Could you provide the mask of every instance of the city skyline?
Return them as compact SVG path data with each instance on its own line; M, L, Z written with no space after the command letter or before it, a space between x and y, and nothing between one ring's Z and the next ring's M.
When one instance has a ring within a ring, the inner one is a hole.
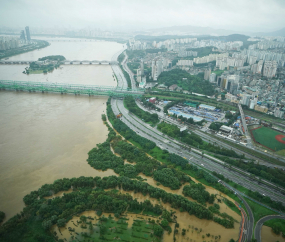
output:
M199 1L187 1L181 0L177 2L159 0L155 1L134 2L126 0L102 2L103 1L84 1L79 3L78 1L53 1L16 0L3 2L0 11L1 19L0 26L16 27L21 26L23 22L30 27L63 27L67 28L71 26L74 28L95 27L115 31L138 31L175 26L187 26L187 25L219 29L232 30L238 32L266 32L275 31L284 28L283 15L285 11L285 2L277 0L271 1L247 1L243 0L236 2L222 0L213 2L205 0ZM17 18L13 17L17 14Z

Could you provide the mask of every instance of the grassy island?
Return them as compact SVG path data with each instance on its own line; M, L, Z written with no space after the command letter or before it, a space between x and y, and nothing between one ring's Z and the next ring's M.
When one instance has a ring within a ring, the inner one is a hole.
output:
M31 63L30 64L29 68L26 68L25 71L22 72L25 74L39 74L43 73L45 74L52 71L60 66L61 62L65 60L65 57L60 55L54 55L52 56L48 56L40 58L36 61Z

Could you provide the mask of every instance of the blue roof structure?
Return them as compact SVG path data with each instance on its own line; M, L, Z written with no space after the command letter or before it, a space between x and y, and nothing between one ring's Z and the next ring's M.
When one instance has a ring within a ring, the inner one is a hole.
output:
M193 115L187 114L184 113L179 111L173 110L169 110L169 113L174 114L178 115L176 116L181 116L187 118L187 119L191 118L196 122L198 122L204 119Z

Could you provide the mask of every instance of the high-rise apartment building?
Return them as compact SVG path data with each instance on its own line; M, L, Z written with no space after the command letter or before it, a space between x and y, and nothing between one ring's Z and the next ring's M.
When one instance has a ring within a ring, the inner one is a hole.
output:
M260 74L262 73L263 61L264 60L260 60L258 63L257 69L257 73Z
M141 76L145 75L144 74L144 64L143 60L141 60L140 67Z
M157 60L153 60L152 63L152 78L155 82L163 70L163 60L159 59L155 59Z
M211 73L211 68L207 69L209 70L205 70L204 75L204 80L209 80Z
M28 43L29 42L31 41L31 40L29 28L29 26L26 26L25 29Z
M275 61L265 61L264 63L263 72L263 76L265 76L269 78L275 77L277 69L277 62Z
M26 41L25 34L24 30L22 30L20 36L20 40L24 42Z
M241 104L244 105L249 106L250 102L251 95L245 94L244 93L241 101Z
M216 82L216 74L215 73L211 73L210 76L209 81L212 83Z

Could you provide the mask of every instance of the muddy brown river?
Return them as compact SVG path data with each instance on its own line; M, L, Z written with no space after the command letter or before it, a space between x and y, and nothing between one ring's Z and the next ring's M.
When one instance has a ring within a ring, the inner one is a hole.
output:
M18 213L25 207L22 199L25 195L47 183L53 183L55 179L85 176L103 176L103 172L97 171L90 167L86 161L88 151L100 143L105 141L107 136L107 128L101 120L101 114L106 112L106 105L107 97L92 97L54 94L30 93L10 91L0 91L0 210L5 212L7 219ZM0 65L0 80L32 81L113 86L117 85L114 80L111 65L64 65L60 68L46 75L40 74L26 75L21 73L26 65ZM51 45L43 49L30 52L9 58L11 60L34 60L49 55L64 55L67 59L78 60L111 60L112 56L122 49L122 44L104 41L88 43L70 41L70 43L58 42L51 42ZM105 171L104 176L114 175L114 171Z

